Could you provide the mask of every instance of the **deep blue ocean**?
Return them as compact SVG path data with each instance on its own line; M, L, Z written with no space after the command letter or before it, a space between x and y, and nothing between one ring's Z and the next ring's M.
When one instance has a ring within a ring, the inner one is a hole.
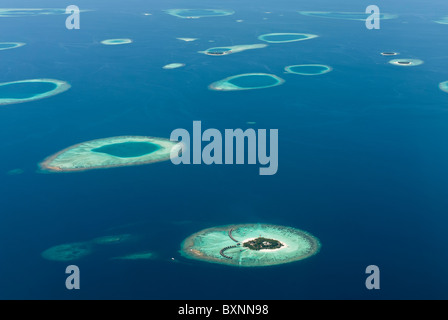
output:
M439 90L438 83L448 80L448 26L432 22L448 15L448 3L443 0L376 1L382 12L400 15L397 19L381 21L381 30L368 30L363 21L318 18L300 15L297 11L364 12L370 1L351 0L277 1L204 1L157 0L99 1L1 0L1 8L64 8L71 4L93 11L81 13L81 29L65 29L66 14L0 18L0 42L25 42L25 47L0 51L0 82L45 78L65 80L73 87L62 94L33 102L0 106L0 299L424 299L448 299L448 94ZM147 165L72 173L42 174L37 164L51 154L83 141L122 135L168 137L175 128L191 129L194 120L200 120L204 129L279 129L279 168L274 176L259 176L259 165L174 165L169 161ZM179 253L181 242L194 232L215 226L255 222L289 226L307 231L319 238L323 247L317 255L299 262L264 268L238 268L185 259ZM48 261L40 254L52 246L117 234L134 234L138 240L105 248L74 262ZM272 88L234 92L218 92L207 89L211 83L240 73L272 73L286 80L283 85ZM198 53L211 47L260 43L259 34L291 32L318 34L317 39L273 45L217 58ZM184 20L167 14L163 10L178 8L234 9L235 15ZM283 73L286 66L298 64L327 64L334 70L322 76L303 76ZM68 264L76 264L81 270L81 290L67 290L65 269ZM415 67L392 66L382 51L399 51L397 58L417 58L425 63ZM367 265L377 265L381 271L381 289L368 291L365 285ZM109 260L115 256L148 249L158 254L155 260ZM132 44L106 47L99 42L110 38L131 38ZM184 68L165 70L161 67L172 62L186 63ZM193 42L179 41L177 37L199 38Z

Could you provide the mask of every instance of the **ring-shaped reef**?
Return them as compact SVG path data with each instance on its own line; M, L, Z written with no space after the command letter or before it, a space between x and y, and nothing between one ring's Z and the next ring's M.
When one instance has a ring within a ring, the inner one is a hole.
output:
M177 142L162 138L139 136L118 136L84 142L70 147L59 152L47 158L40 163L40 167L43 171L54 172L72 172L96 169L100 169L120 167L126 166L141 165L169 160L171 152L178 155L183 145Z
M245 90L260 89L272 87L280 85L284 83L284 80L275 75L263 73L247 73L233 76L217 81L209 85L209 89L217 91L232 91Z
M371 13L359 12L335 12L315 11L297 11L301 14L307 16L323 18L336 19L350 20L365 21L368 17L372 15ZM398 17L398 15L385 13L379 13L379 19L384 20L394 19Z
M448 93L448 81L443 81L445 82L441 82L439 85L440 90L441 90Z
M270 33L268 34L264 34L259 36L258 39L269 43L283 43L300 41L312 39L318 37L318 35L302 33Z
M206 50L198 52L201 53L212 56L222 56L226 55L240 52L248 50L264 48L268 46L265 44L252 44L250 45L237 45L233 46L217 47L210 48Z
M191 259L234 266L247 267L258 267L276 265L302 260L314 255L319 252L321 245L319 240L309 233L301 230L289 227L265 224L238 224L205 229L194 234L185 239L182 243L180 252L182 256Z
M326 65L316 64L305 64L301 65L293 65L285 67L285 71L288 73L303 75L321 75L329 72L332 71L332 67Z
M118 45L129 44L133 42L131 39L126 38L123 38L119 39L108 39L101 41L101 44L106 45Z
M25 45L25 43L17 42L0 42L0 51L3 50L5 50L17 48Z
M77 242L73 243L65 244L55 246L48 249L42 252L42 257L49 260L58 261L72 261L80 259L92 253L93 251L93 246L88 242Z
M394 65L401 66L405 66L407 67L412 66L416 66L420 65L424 63L422 60L416 59L392 59L394 60L390 60L389 63Z
M215 9L169 9L164 11L166 12L166 13L173 16L186 19L196 19L205 17L209 17L226 16L232 15L235 13L233 10Z
M5 105L28 102L50 97L59 94L68 90L71 86L69 83L61 80L51 79L28 79L30 80L25 80L10 82L0 83L0 105Z

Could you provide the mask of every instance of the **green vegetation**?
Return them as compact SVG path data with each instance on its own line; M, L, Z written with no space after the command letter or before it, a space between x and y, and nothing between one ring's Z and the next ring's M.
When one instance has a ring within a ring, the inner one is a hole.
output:
M252 250L274 249L277 249L283 246L279 241L262 237L260 237L243 243L243 246L248 248Z

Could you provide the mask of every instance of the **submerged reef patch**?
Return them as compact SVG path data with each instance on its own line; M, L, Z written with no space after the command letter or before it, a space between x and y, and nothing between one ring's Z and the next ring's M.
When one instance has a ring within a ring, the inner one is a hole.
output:
M167 70L180 68L185 66L185 64L183 63L172 63L168 64L162 67L163 69L167 69Z
M180 40L186 42L192 42L198 40L198 38L177 38L175 39Z
M441 82L439 85L440 90L441 90L448 93L448 81L443 81L445 82Z
M400 54L397 52L381 52L381 55L384 56L395 56Z
M196 19L206 17L213 17L233 15L234 11L233 10L213 9L169 9L164 11L166 12L166 13L173 16L180 18L189 19Z
M448 16L444 17L438 20L433 21L440 24L448 24Z
M78 260L87 256L91 254L97 250L103 245L113 245L120 244L124 242L128 242L133 236L129 234L122 234L120 235L115 235L99 237L89 241L81 242L77 242L58 245L50 248L41 253L42 257L48 260L59 261L71 261Z
M203 51L199 51L199 53L202 53L207 55L216 56L222 56L248 50L264 48L268 46L265 44L252 44L250 45L237 45L233 46L217 47L210 48Z
M42 257L48 260L59 261L72 261L80 259L92 253L93 249L92 245L88 242L77 242L73 243L65 244L55 246L48 249L42 252Z
M145 252L140 252L111 258L113 260L145 260L154 259L156 258L156 254L154 252L150 251L143 251Z
M54 8L0 8L0 17L22 17L40 15L66 14L66 9Z
M314 17L334 19L352 20L365 21L372 13L358 12L335 12L315 11L297 11L302 15ZM379 18L383 20L394 19L398 17L398 15L385 13L380 13Z
M18 42L0 42L0 51L5 50L12 49L24 46L25 44L26 43Z

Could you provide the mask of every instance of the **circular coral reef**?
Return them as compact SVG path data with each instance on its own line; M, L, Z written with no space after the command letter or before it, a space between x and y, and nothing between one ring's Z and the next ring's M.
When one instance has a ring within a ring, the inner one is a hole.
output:
M264 224L238 224L205 229L194 234L185 239L181 246L181 254L187 258L209 262L235 266L248 267L257 267L275 265L287 263L305 259L317 253L320 249L320 243L318 239L307 232L289 227Z
M268 34L264 34L258 37L258 39L269 43L283 43L300 41L312 39L318 37L318 35L302 33L270 33Z
M125 39L109 39L101 41L102 44L107 45L116 45L129 44L133 42L131 39L123 38Z
M171 153L176 154L181 150L181 146L178 142L174 142L167 139L142 136L120 136L88 141L72 146L57 153L45 159L40 165L41 169L45 171L56 172L68 172L119 167L126 166L140 165L169 160Z
M32 79L28 80L24 80L11 82L0 83L0 105L4 105L28 102L50 97L59 94L68 90L71 86L70 84L64 81L52 79Z
M259 73L247 73L249 74L244 74L232 76L215 82L210 85L209 89L217 91L234 91L243 90L260 89L272 87L280 85L284 83L284 80L276 76L271 74Z
M424 63L422 60L416 59L394 59L390 61L389 62L389 63L394 65L401 66L416 66L420 65Z
M303 75L319 75L327 73L333 70L330 66L318 64L305 64L303 65L294 65L285 67L285 71L289 73Z

